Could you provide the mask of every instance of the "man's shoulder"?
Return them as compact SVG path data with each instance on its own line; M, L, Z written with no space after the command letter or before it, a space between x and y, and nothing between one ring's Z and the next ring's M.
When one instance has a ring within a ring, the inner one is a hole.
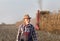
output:
M29 25L31 26L29 27L34 28L34 25L32 24Z
M23 25L21 24L20 24L19 27Z
M23 24L20 24L19 27L20 28L24 26Z
M33 26L33 24L28 24L29 26Z

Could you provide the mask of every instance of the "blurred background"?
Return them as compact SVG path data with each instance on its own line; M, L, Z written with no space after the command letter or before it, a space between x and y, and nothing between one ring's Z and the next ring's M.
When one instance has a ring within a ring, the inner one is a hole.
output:
M60 41L60 0L0 0L0 41L16 41L17 32L18 30L18 26L23 22L22 19L23 21L23 16L26 14L28 14L32 17L31 22L34 26L35 26L38 20L36 18L40 19L39 20L39 26L40 30L36 30L38 38L38 41ZM39 18L37 16L38 14ZM39 13L38 11L39 9Z

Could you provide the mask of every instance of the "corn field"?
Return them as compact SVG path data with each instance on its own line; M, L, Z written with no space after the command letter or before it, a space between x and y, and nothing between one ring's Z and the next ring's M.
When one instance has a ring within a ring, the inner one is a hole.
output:
M41 15L40 20L40 29L42 30L36 31L38 40L39 41L60 41L60 13L58 14L49 14ZM16 41L17 32L18 30L18 26L17 28L15 24L13 25L0 25L0 41Z
M56 14L46 14L41 16L40 21L40 28L43 30L53 32L51 31L55 31L55 32L60 30L60 13Z

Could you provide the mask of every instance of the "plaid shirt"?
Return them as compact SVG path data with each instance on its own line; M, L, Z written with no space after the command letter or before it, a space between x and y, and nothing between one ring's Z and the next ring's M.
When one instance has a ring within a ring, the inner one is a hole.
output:
M31 32L30 35L32 35L33 41L37 41L36 33L33 25L31 24L26 25L26 26L29 26L30 29L31 29ZM25 25L22 24L22 25L20 25L18 30L17 39L16 41L20 41L20 36L21 36L21 33L23 33L23 30L24 28L23 27L25 27ZM21 29L22 27L23 29ZM22 30L22 32L21 31ZM28 36L28 37L30 37Z

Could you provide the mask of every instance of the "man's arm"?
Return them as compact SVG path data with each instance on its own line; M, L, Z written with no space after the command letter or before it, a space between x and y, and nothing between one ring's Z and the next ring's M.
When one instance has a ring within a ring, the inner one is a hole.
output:
M19 41L20 39L21 31L20 27L21 29L21 24L18 29L18 32L16 41Z
M37 41L37 38L36 33L33 25L32 27L32 36L34 41Z

